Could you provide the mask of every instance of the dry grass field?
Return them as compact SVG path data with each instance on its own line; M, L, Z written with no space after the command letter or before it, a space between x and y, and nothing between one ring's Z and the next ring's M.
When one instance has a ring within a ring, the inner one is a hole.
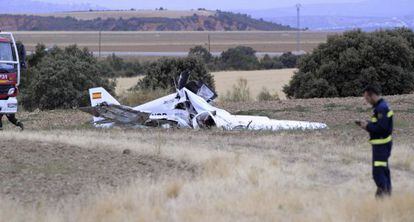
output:
M296 100L287 100L275 102L223 103L219 105L233 113L269 115L274 118L322 121L330 126L329 130L309 132L227 132L220 130L202 130L198 131L169 129L94 129L89 125L90 117L75 110L40 112L18 114L27 126L27 131L19 132L7 124L4 131L0 133L5 140L0 145L0 221L214 221L412 221L414 201L414 95L386 97L395 111L395 143L392 157L390 161L394 183L394 194L391 198L380 201L374 199L374 184L371 179L371 153L366 134L352 125L352 119L369 118L369 108L360 98Z
M252 47L259 52L284 52L296 50L296 32L284 31L269 32L259 31L247 31L245 32L102 32L102 45L101 50L107 52L188 52L189 49L197 45L202 45L207 46L208 42L208 35L210 35L212 52L220 52L232 47L243 45ZM15 32L15 37L26 45L28 50L32 51L38 43L42 43L50 47L56 45L61 47L76 44L82 47L87 47L93 51L98 51L99 47L99 32L49 32L45 31L37 32L22 32ZM319 44L326 41L328 35L334 33L322 32L313 32L307 31L302 33L302 49L308 52L313 50Z
M212 74L214 77L216 88L217 93L220 95L225 95L227 91L232 90L232 86L237 83L238 78L243 78L247 80L250 91L252 98L256 98L258 94L262 91L263 87L267 88L271 93L277 92L281 100L286 98L282 90L284 85L288 84L294 73L297 69L281 69L277 70L271 70L249 71L236 71L214 72ZM130 78L117 78L117 84L116 91L117 95L121 95L136 84L142 77L134 77Z
M115 92L117 95L121 95L126 92L131 88L135 86L138 82L139 80L143 78L142 76L139 76L135 77L128 77L118 78L116 79L117 83L116 84Z
M41 16L66 17L73 17L77 19L84 20L91 20L99 18L104 19L113 18L117 19L121 18L126 19L139 17L140 18L152 18L156 17L167 18L178 18L192 16L196 14L200 16L208 16L216 14L214 11L206 11L184 10L164 10L160 11L150 10L136 10L134 11L95 11L65 12L50 13L34 14L32 15Z
M238 79L242 78L247 80L249 90L252 98L256 98L258 94L262 91L264 87L269 90L272 94L277 93L282 100L286 98L282 90L284 85L288 84L292 77L296 69L280 69L278 70L271 70L249 71L240 71L218 72L211 73L213 74L216 86L216 89L219 95L225 95L227 91L231 91L234 84L236 84Z

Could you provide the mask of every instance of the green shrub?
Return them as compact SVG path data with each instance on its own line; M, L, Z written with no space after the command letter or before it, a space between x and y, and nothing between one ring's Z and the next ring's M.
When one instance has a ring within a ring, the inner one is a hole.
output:
M284 53L280 56L270 57L270 56L266 54L260 61L260 67L263 69L275 69L292 68L296 68L299 60L301 56L292 54L291 52L286 52L288 53Z
M134 90L147 90L166 89L172 91L176 89L175 82L183 71L191 71L190 79L188 80L202 81L213 89L215 88L214 83L213 77L207 69L205 65L199 58L193 57L189 57L185 58L164 58L152 63L148 64L145 70L145 77L139 81Z
M285 53L283 53L279 58L278 56L278 60L282 63L284 68L293 68L297 67L297 64L300 57L299 55L294 55L293 53L289 52Z
M288 86L284 86L284 91L288 97L301 98L324 97L338 97L359 96L363 88L368 85L374 85L380 87L385 95L403 94L412 92L414 89L414 34L411 30L405 29L394 29L396 30L380 31L366 33L359 30L347 32L342 35L329 36L327 43L321 44L310 54L303 57L299 63L299 70L293 77Z
M224 101L239 102L251 101L250 89L248 88L248 84L247 80L243 78L239 78L236 84L232 86L232 90L231 91L227 91L226 95L222 98L220 99Z
M43 46L38 46L35 54L29 58L29 64L34 65L29 68L28 74L23 75L21 93L22 91L22 102L25 109L32 110L38 108L44 110L44 109L71 108L90 105L88 89L94 87L105 87L109 92L113 92L115 84L104 78L100 75L99 68L97 61L90 52L86 49L81 50L75 45L61 49L55 47L46 52Z
M276 57L271 58L270 56L266 54L260 61L260 65L262 69L280 69L285 68L283 63Z
M189 54L190 57L196 57L200 59L207 64L208 63L209 63L213 60L213 56L212 55L207 49L202 46L197 46L195 47L190 49Z
M139 61L128 62L124 61L124 59L115 55L116 54L112 54L105 59L101 61L99 61L99 66L101 75L108 77L114 78L121 77L132 77L136 76L144 74L143 73L144 68L139 62Z
M256 51L249 47L242 46L238 46L235 48L231 48L221 54L220 61L222 69L231 70L252 70L257 69L261 66L259 66L259 62L255 54L257 52Z

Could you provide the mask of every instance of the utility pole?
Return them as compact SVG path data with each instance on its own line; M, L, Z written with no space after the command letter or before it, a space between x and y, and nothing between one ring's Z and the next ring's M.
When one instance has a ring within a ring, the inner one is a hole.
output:
M297 15L297 37L296 35L297 45L296 50L298 54L301 50L301 38L300 21L300 10L302 6L299 2L297 5L296 3Z
M99 41L98 46L99 58L101 58L101 50L102 36L102 32L100 29L99 34Z
M208 50L211 54L211 37L209 33L208 36Z

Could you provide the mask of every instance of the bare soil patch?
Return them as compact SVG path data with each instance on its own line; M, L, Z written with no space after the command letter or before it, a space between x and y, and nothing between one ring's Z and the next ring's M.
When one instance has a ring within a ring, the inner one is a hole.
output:
M6 197L26 203L47 202L52 202L76 196L82 193L91 193L97 192L99 187L117 188L137 179L147 179L151 180L167 176L180 175L180 177L193 177L198 169L195 165L162 158L155 156L138 155L131 152L114 151L105 149L89 149L63 144L28 141L17 141L9 138L0 144L0 194Z

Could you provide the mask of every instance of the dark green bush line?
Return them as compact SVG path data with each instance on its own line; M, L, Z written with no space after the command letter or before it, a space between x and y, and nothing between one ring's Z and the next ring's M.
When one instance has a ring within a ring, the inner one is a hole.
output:
M142 75L144 71L146 64L142 64L138 61L131 61L133 62L126 61L122 58L115 55L115 54L111 54L113 55L109 56L103 60L98 62L98 63L100 67L101 75L111 78L124 77L132 77L140 75Z
M201 46L197 46L189 50L189 57L198 57L206 63L208 68L212 71L237 70L249 70L272 69L295 68L300 57L289 52L285 53L280 56L271 57L267 55L260 59L256 57L256 52L253 48L244 46L238 46L234 48L231 48L225 51L218 57L213 57L211 53L205 48Z
M253 49L249 47L240 46L233 48L231 48L224 52L219 57L215 57L205 48L201 46L197 46L189 50L189 57L195 57L202 61L210 71L241 70L258 70L291 68L295 68L300 57L290 53L285 53L280 56L271 57L266 55L261 59L257 58ZM149 71L146 69L151 69L151 62L141 63L138 61L127 61L115 55L111 55L103 60L98 62L100 67L101 73L103 76L112 78L123 77L131 77L140 75L144 75ZM162 61L170 61L165 59Z

